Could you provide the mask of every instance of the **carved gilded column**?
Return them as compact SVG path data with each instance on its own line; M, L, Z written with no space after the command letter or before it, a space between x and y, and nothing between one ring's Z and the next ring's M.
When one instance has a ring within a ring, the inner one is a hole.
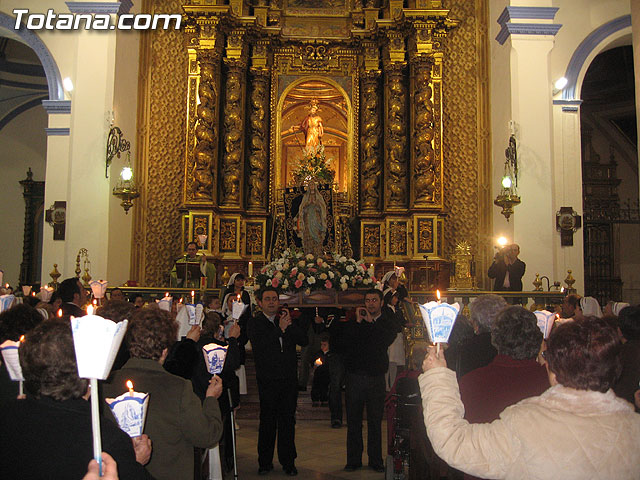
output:
M393 210L402 210L408 208L407 149L407 106L405 80L404 75L405 63L394 63L386 67L387 120L385 136L386 142L386 164L387 168L385 182L385 207Z
M215 167L217 158L218 125L217 114L218 102L217 79L218 74L219 54L215 49L206 49L197 51L197 59L200 73L199 77L198 94L200 102L197 108L197 117L195 131L196 146L194 152L194 161L191 173L192 182L190 182L191 190L187 196L196 201L214 201L215 197L216 173Z
M268 204L268 130L267 119L269 104L269 82L270 72L267 68L253 67L250 70L252 82L249 103L250 114L249 119L249 129L250 133L248 162L247 205L249 209L266 211Z
M223 62L227 68L223 114L223 123L221 177L220 206L224 208L242 208L243 172L244 174L243 161L244 96L246 63L243 53L244 47L244 30L234 30L227 37L226 57Z
M411 67L413 71L413 111L412 161L413 165L411 180L411 188L412 196L411 203L413 207L436 205L441 202L439 191L441 183L439 166L436 161L436 157L433 145L435 135L434 112L431 71L434 61L426 55L412 57Z
M381 125L379 91L380 70L364 71L361 77L361 93L362 97L361 110L362 128L361 145L361 166L360 189L361 209L362 213L380 211L381 201L382 157L380 149Z

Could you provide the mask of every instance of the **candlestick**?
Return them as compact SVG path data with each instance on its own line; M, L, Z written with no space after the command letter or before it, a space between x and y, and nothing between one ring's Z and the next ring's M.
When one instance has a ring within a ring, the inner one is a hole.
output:
M252 261L249 261L248 266L248 276L251 277L253 276L253 265Z
M23 396L24 392L23 389L23 382L21 379L19 382L19 396Z
M100 431L99 412L98 380L95 378L90 378L91 397L90 395L91 403L92 425L94 459L98 462L99 468L99 475L102 476L102 463L101 454L102 450L101 445Z
M134 396L134 392L133 383L131 380L127 380L126 384L129 390L129 394L132 396Z

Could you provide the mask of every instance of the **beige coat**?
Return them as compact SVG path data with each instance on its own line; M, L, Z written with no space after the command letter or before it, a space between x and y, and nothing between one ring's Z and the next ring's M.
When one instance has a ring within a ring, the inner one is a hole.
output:
M436 453L451 466L476 476L493 479L540 479L585 480L590 479L619 480L640 478L640 417L629 403L616 397L611 389L606 393L577 390L558 385L550 388L540 396L526 399L504 410L499 419L489 424L470 424L463 419L464 410L454 372L446 368L434 368L419 377L427 433Z

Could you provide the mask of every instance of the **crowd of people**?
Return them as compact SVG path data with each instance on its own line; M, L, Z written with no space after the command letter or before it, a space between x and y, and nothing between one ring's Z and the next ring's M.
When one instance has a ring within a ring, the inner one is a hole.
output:
M471 302L469 319L459 314L446 349L413 350L413 370L406 364L402 329L407 323L403 313L411 299L394 271L384 276L381 288L365 291L363 305L353 309L321 308L290 309L281 304L277 289L268 286L255 292L255 303L244 287L245 276L234 273L221 297L205 298L202 324L183 328L175 302L172 311L129 301L116 287L96 313L115 322L128 319L127 332L108 379L94 393L78 375L69 318L83 315L88 294L76 278L64 280L47 305L16 305L0 314L0 343L25 337L19 351L26 395L20 395L4 364L0 369L0 428L7 433L0 437L0 478L96 478L97 464L92 458L91 419L88 399L93 393L102 399L120 395L132 379L137 390L151 395L143 436L131 438L119 429L106 406L101 418L104 478L192 479L194 475L194 448L206 450L220 444L222 469L233 470L233 412L239 408L241 393L246 392L245 349L248 343L253 353L260 406L257 461L258 474L267 475L273 470L275 454L285 475L297 476L295 434L298 394L310 386L313 405L329 404L330 428L341 428L346 411L346 472L363 468L365 410L367 467L375 472L385 472L382 444L382 421L397 380L408 380L423 402L424 434L439 457L469 478L636 478L640 468L640 390L640 306L611 302L602 311L593 298L568 295L558 310L558 321L545 340L533 313L496 295L482 295ZM222 372L213 376L208 372L201 347L214 343L228 349Z

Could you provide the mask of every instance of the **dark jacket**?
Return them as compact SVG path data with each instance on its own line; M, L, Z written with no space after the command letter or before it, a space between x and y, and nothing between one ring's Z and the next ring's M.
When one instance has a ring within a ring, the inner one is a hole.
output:
M90 402L81 398L58 401L45 397L38 399L29 396L26 400L12 400L0 408L0 478L5 479L38 480L42 479L79 480L86 474L89 461L93 458L92 424ZM130 437L106 416L101 415L101 430L102 450L110 454L117 461L119 479L137 479L150 478L142 465L137 462Z
M64 316L68 316L81 317L86 315L87 313L75 304L68 302L63 302L61 306L62 312Z
M152 458L146 468L156 479L176 480L180 479L191 480L194 475L194 447L211 448L219 441L222 431L222 421L217 398L207 397L202 404L194 392L190 381L166 372L158 361L149 359L131 358L122 369L114 372L103 388L105 396L114 398L126 391L125 381L129 379L133 381L135 391L149 394L149 403L144 431L151 439L153 446Z
M257 377L264 380L291 379L297 379L297 366L296 345L304 346L308 344L308 334L294 321L284 332L275 324L270 321L262 312L261 313L249 320L247 328L248 337L251 343L254 357Z
M354 319L344 324L342 333L345 345L349 347L345 350L345 372L354 374L371 376L384 375L388 369L388 357L387 350L396 337L397 331L397 325L395 321L385 310L375 322L371 323L363 320L359 323Z
M458 344L452 346L445 351L445 357L448 367L456 372L458 379L467 373L478 368L488 365L497 355L497 351L491 342L491 332L483 332L469 338Z
M514 263L508 266L501 260L494 260L488 271L488 277L495 279L494 286L494 291L523 291L522 278L525 272L526 266L520 259L516 259ZM507 290L503 285L507 270L509 273L509 282L510 286Z

